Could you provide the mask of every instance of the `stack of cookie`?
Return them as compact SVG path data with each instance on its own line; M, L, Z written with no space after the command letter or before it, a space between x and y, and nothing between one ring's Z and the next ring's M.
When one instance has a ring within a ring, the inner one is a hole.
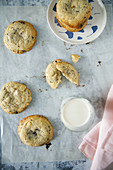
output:
M89 4L88 0L60 0L57 4L57 10L56 17L60 25L66 29L67 30L71 32L77 32L81 30L87 25L89 17L90 17L91 13L91 4Z

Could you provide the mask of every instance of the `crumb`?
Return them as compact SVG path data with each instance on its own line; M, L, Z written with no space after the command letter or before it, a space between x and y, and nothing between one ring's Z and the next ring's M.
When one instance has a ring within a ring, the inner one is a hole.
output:
M75 87L85 87L85 85L78 85Z
M70 46L75 46L75 44L71 44Z
M103 62L99 61L98 60L98 64L97 67L101 66L101 63Z
M24 77L29 78L27 75Z
M64 42L64 46L66 46L66 42Z
M69 89L71 89L71 86L68 86Z
M32 78L37 78L41 76L31 76L33 77L29 77Z
M53 144L49 143L47 145L46 143L46 148L48 151L49 147Z
M70 50L72 48L66 48L66 50Z
M81 49L82 54L83 53L83 49Z
M42 89L38 89L39 92L42 92Z
M47 91L48 91L48 89L44 89Z
M72 60L75 64L76 63L79 61L80 57L79 55L72 54Z
M45 75L41 77L45 79L47 77Z

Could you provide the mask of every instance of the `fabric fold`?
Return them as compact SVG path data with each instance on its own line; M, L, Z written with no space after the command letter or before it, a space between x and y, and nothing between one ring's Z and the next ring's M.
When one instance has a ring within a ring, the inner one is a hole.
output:
M79 147L80 151L90 159L92 160L92 163L91 170L105 170L112 162L113 164L113 85L112 85L108 94L108 96L106 102L103 116L102 121L97 124L83 139L83 141L80 145Z

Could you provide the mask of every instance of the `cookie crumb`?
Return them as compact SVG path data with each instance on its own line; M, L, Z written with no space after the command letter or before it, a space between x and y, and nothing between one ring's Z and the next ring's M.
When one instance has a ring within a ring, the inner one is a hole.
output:
M39 92L43 92L42 89L38 89Z
M76 63L79 61L80 57L79 55L73 54L72 55L72 60L75 64Z
M48 151L49 147L53 144L49 143L47 145L46 143L46 148Z
M27 75L24 77L29 78Z
M66 42L64 42L64 46L66 46Z
M97 67L101 66L101 63L103 62L99 61L98 60L98 64Z
M83 53L83 49L81 49L82 54Z
M47 77L45 75L41 77L45 79Z
M66 48L66 50L70 50L72 48Z
M69 89L71 89L71 86L68 86Z
M70 46L75 46L75 44L71 44Z
M85 85L78 85L75 87L85 87Z

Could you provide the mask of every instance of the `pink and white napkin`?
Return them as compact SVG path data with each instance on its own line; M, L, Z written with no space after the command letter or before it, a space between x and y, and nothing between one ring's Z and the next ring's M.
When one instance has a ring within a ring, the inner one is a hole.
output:
M80 151L90 159L92 160L92 163L91 170L106 170L108 166L112 163L113 163L113 84L108 94L107 100L106 101L105 108L103 116L102 121L97 124L83 139L83 141L80 145L79 147Z

